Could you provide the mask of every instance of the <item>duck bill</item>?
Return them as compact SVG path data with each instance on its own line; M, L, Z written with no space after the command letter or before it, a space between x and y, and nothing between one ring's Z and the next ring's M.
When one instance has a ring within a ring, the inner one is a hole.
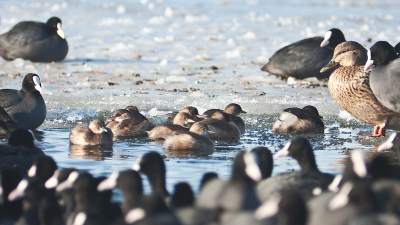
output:
M321 73L325 72L331 69L332 69L338 65L338 63L334 61L331 61L321 69L320 72Z

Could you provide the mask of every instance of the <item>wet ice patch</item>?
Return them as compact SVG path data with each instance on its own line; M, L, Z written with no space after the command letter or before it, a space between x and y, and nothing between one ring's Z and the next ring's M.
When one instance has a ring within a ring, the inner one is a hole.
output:
M156 25L162 25L166 23L166 18L163 16L155 16L149 19L149 24Z
M18 58L14 60L13 63L15 67L19 67L19 68L24 66L25 61L21 58Z
M145 27L141 29L140 33L143 34L149 34L153 33L153 29L151 28Z
M195 97L203 97L206 95L204 93L197 91L192 93L191 92L190 96Z
M144 114L148 117L155 117L164 115L168 112L163 111L159 111L156 107L151 109L146 113Z
M45 119L50 120L57 123L63 123L68 122L75 123L82 120L90 118L94 118L98 116L98 112L96 110L82 109L74 109L72 110L68 108L61 108L57 109L47 110L50 112L47 114L52 115L49 117Z
M189 23L200 22L208 22L210 20L208 16L204 15L199 16L187 15L185 17L185 21Z
M119 43L118 43L114 46L109 49L110 52L118 52L126 50L135 48L135 45L131 44L132 43L126 44L121 42Z
M161 66L167 66L168 64L168 60L166 59L162 59L164 60L160 60L162 61L158 64Z
M99 24L97 25L103 26L107 26L119 24L122 25L130 25L134 24L134 21L130 18L109 18L111 17L103 19L97 23Z
M174 12L173 11L170 7L166 7L164 14L166 17L173 17L174 16Z
M239 50L236 49L232 51L226 51L225 55L227 59L234 58L241 58L241 54Z
M183 83L187 82L187 79L185 77L172 75L173 76L169 76L166 78L166 82L171 83Z
M256 38L256 34L254 32L250 31L247 32L247 33L243 35L243 38L249 40L257 39Z
M126 6L121 5L117 6L116 10L118 14L124 14L126 11L125 7Z
M339 115L338 113L339 118L345 119L346 121L355 120L355 119L351 114L344 110L340 110Z
M236 44L232 38L229 38L227 41L227 45L229 46L233 46L231 47L236 46Z
M50 11L54 12L59 11L61 7L60 6L59 4L54 4L50 9Z

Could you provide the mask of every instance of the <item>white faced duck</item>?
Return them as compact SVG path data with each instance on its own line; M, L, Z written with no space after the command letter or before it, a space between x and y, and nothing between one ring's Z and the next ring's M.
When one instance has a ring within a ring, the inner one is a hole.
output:
M183 112L179 112L174 118L174 123L172 124L166 124L160 125L154 128L150 131L148 133L148 137L151 139L163 139L167 136L171 134L172 132L180 130L189 130L189 126L188 128L189 123L194 123L195 121L191 119L192 117L187 113Z
M391 129L400 130L400 113L397 113L384 106L376 97L372 91L369 84L370 79L369 78L370 70L364 72L364 66L367 60L367 50L357 42L349 41L338 45L335 49L335 52L331 62L321 69L322 72L330 69L334 69L329 79L328 85L329 91L336 102L353 116L361 121L374 126L374 134L370 137L378 137L386 134L385 133L386 129Z
M313 106L306 106L301 109L299 108L289 108L285 109L278 119L273 125L272 130L273 133L291 133L295 134L312 133L320 134L324 133L324 125L321 119L322 118L319 114L317 109Z
M71 131L69 137L71 144L84 146L85 145L112 145L113 141L113 134L111 130L105 126L104 122L100 120L97 119L92 121L89 125L89 126L85 124L77 124Z
M30 73L24 76L21 90L7 89L0 89L0 105L16 123L18 123L19 127L27 129L35 129L41 125L44 121L46 117L46 105L44 100L41 94L42 88L39 76L36 74Z
M63 31L61 28L62 21L57 17L52 17L45 23L33 21L25 21L17 24L9 31L0 36L0 56L7 60L12 60L19 58L36 62L45 62L60 61L64 59L68 52L68 45Z
M319 79L329 79L330 71L322 73L319 72L321 68L329 62L333 55L333 51L338 44L345 42L345 38L343 34L339 29L334 28L326 32L325 37L315 37L304 39L279 49L269 60L269 61L261 70L278 76L286 79L289 77L293 77L297 79L303 79L309 77L315 77Z

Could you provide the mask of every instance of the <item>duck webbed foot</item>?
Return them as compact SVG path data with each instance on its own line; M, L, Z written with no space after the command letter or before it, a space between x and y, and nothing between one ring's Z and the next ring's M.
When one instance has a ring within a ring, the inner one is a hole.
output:
M381 127L382 126L376 125L378 126L374 126L374 131L373 135L367 136L360 136L360 138L375 137L380 137L385 136L386 131L386 127L385 125Z

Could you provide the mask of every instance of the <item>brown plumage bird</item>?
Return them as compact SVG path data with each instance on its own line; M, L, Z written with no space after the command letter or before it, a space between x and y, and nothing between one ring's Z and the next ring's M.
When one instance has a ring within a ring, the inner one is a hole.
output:
M350 41L339 44L335 49L332 60L326 66L321 69L321 73L330 69L334 69L329 79L328 85L329 91L336 102L353 116L363 122L374 126L374 133L370 137L377 137L384 136L387 129L391 129L400 130L400 114L393 111L384 106L376 97L373 93L370 87L369 80L370 70L364 72L364 66L367 60L367 50L357 42Z

